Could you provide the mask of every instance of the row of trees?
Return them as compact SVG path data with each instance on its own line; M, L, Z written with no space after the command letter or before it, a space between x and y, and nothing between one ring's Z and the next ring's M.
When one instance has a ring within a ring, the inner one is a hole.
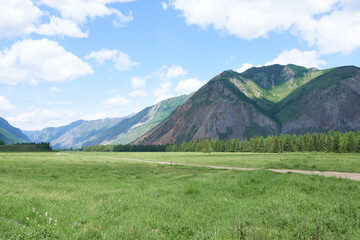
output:
M167 145L99 145L95 146L88 146L84 147L83 151L94 152L165 152L167 147Z
M167 145L166 151L173 152L252 152L266 153L293 152L306 152L310 151L331 152L341 153L360 152L360 132L345 132L347 133L331 131L327 133L308 133L304 135L294 135L283 134L279 136L255 137L248 139L240 140L236 139L232 139L228 141L214 140L209 139L193 141L194 142L184 142L180 144Z

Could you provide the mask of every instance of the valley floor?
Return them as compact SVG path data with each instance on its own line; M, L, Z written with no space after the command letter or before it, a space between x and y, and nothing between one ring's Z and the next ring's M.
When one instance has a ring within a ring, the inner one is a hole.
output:
M350 172L360 173L360 159L358 154L297 153L282 154L210 153L102 153L60 152L58 153L0 153L0 239L190 239L356 239L360 239L360 187L359 182L342 179L300 174L280 174L263 170L270 168L297 169ZM184 164L253 168L261 168L256 171L242 171L211 169L207 167L184 166ZM142 161L129 161L129 159L165 162L170 164L151 163Z

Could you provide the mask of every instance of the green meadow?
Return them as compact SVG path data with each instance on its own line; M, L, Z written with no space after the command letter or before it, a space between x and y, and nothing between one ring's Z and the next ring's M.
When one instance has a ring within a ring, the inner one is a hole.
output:
M360 172L360 154L298 153L269 154L223 153L96 153L72 152L45 152L43 153L0 153L0 239L360 239L360 182L342 179L303 175L290 173L280 174L263 170L267 168L282 168ZM127 158L197 164L244 167L256 167L262 169L255 171L217 170L207 168L167 165L121 160Z

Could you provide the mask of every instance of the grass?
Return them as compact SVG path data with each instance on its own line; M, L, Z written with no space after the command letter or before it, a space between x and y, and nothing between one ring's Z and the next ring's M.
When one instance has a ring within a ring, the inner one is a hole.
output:
M177 152L175 153L168 152L164 153L93 153L100 157L105 156L116 157L120 157L140 159L178 163L183 163L204 165L227 166L232 167L255 168L268 169L266 168L289 169L298 169L307 170L328 171L353 172L360 173L360 154L356 153L343 154L331 153L320 153L316 152L302 153L284 153L280 154L276 153L212 153L208 154L193 152Z
M167 158L171 160L194 161L199 157L204 161L220 162L223 156L228 165L236 162L244 156L253 156L247 162L256 159L256 154L228 154L167 154L139 153L135 154L111 153L90 153L73 152L68 153L0 153L0 239L201 239L360 239L360 187L359 182L341 179L293 174L278 174L262 170L249 172L161 165L100 158L104 155L116 157L146 157L156 160ZM267 163L285 155L259 154L257 158L270 158ZM338 155L338 157L345 156L343 162L352 161L352 155ZM315 155L319 162L321 157ZM258 161L267 162L263 159Z

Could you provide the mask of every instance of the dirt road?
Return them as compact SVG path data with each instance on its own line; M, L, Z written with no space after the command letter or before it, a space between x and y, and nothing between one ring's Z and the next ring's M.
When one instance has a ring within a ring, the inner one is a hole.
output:
M287 173L289 172L302 174L309 175L317 175L321 176L330 177L344 178L357 181L360 181L360 173L337 172L331 171L323 171L325 172L317 171L298 170L292 169L268 169L266 170L278 173ZM154 161L139 159L127 158L105 157L102 158L109 159L116 159L120 160L133 161L151 163L155 164L174 165L185 166L196 167L200 167L216 169L239 170L248 171L259 170L259 168L250 168L230 167L224 166L202 165L194 164L178 163L170 162L158 161Z

